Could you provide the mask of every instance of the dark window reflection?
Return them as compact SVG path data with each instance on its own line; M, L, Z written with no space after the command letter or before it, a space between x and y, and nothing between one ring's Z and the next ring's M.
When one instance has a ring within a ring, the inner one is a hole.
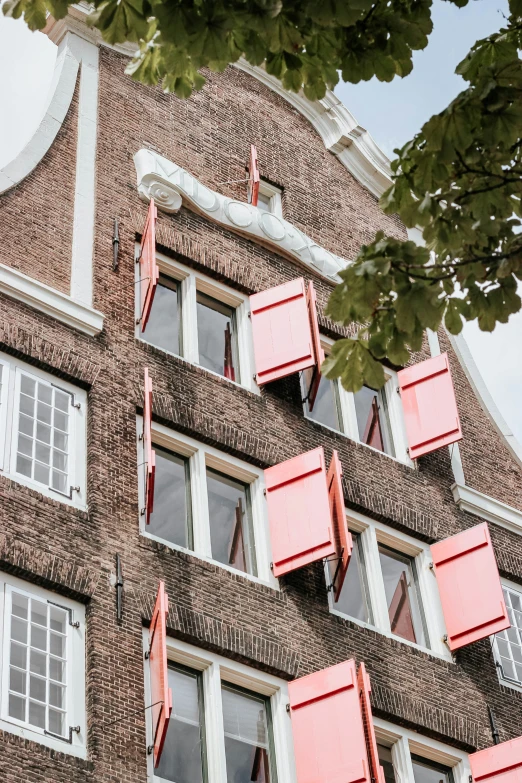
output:
M153 302L150 315L145 332L141 334L142 338L152 344L174 354L181 354L180 335L180 292L181 284L170 278L160 275Z
M231 565L241 571L256 575L257 571L251 518L250 497L248 485L231 478L211 469L207 469L207 481L212 557L219 562Z
M353 548L348 568L339 599L335 604L335 609L349 616L371 624L372 620L362 550L361 540L359 535L352 533ZM336 563L329 563L331 578L335 572Z
M416 756L412 754L412 763L415 783L454 783L453 774L451 768L443 766Z
M222 685L222 693L226 764L227 768L227 783L270 783L271 779L275 783L275 775L271 767L271 747L269 705L268 700L246 692L237 690L230 686Z
M166 738L159 765L155 772L155 776L174 783L202 783L206 777L204 773L204 735L202 693L200 678L198 673L180 668L169 667L168 677L173 699L173 707Z
M336 384L332 381L321 375L318 391L312 411L310 411L308 402L305 403L307 407L307 416L313 420L339 431L341 430L338 396ZM312 374L310 370L303 373L303 390L305 396L308 392Z
M235 309L228 306L198 291L197 296L197 311L199 362L202 366L232 380L238 381L237 342L235 324Z
M395 455L392 441L385 395L384 391L378 392L364 385L361 390L354 394L359 437L362 442L388 454Z
M150 533L177 545L188 548L193 547L191 526L189 460L163 449L155 447L156 457L156 465L153 512L147 529Z
M390 623L392 633L413 642L427 646L427 639L423 624L413 559L383 545L379 544L379 554L388 608Z
M393 766L391 749L380 744L377 745L377 746L380 765L382 766L384 773L385 783L396 783L395 775Z

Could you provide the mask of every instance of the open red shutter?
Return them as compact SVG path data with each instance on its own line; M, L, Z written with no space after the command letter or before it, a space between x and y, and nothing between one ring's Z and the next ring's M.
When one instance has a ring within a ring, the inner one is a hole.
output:
M510 627L510 623L506 608L494 553L487 523L484 523L430 546L448 635L448 645L452 651Z
M298 783L370 783L371 777L367 758L366 743L358 691L355 662L350 660L296 680L288 684Z
M250 302L257 384L262 385L311 367L317 364L311 324L312 316L308 305L304 279L300 278L251 296ZM315 310L312 317L317 321ZM315 300L312 287L312 296Z
M410 457L415 459L458 441L462 438L461 428L447 354L445 353L402 370L398 374L398 378L403 407Z
M153 510L155 473L155 452L152 447L152 437L151 433L152 415L152 382L149 375L148 368L146 368L144 379L143 432L144 461L145 473L145 512L146 524L150 523L150 516Z
M272 549L273 569L274 576L280 576L308 564L335 554L336 550L331 520L324 452L321 447L265 470L265 480Z
M153 741L153 756L155 769L159 764L172 710L172 693L168 683L168 673L166 639L166 622L168 611L168 597L165 591L163 581L160 581L151 623L150 632L149 662L150 670Z
M257 156L257 151L255 146L251 144L248 170L249 174L248 183L248 202L254 206L257 206L258 200L260 177Z
M313 371L310 387L307 394L309 408L312 412L321 379L320 369L325 357L320 340L315 290L311 280L308 285L307 294L307 302L309 314L312 340L315 358L315 364Z
M152 198L150 202L146 221L142 237L140 259L140 320L141 332L145 331L146 325L148 321L156 288L159 277L159 268L156 261L156 252L155 231L157 215L157 209Z
M469 755L469 759L473 780L477 783L481 783L486 780L490 783L522 783L522 737L519 737Z
M352 537L347 525L342 484L342 467L336 450L334 449L327 475L327 480L336 551L334 556L339 559L332 564L334 600L338 601L349 565L352 548Z
M363 661L358 668L357 679L361 704L361 710L365 734L370 771L371 777L374 783L385 783L384 772L380 764L378 754L377 743L373 724L370 697L371 688L369 676L366 671Z

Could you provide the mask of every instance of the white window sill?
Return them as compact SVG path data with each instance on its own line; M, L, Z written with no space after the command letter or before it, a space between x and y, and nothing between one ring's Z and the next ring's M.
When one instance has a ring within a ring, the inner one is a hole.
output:
M5 265L0 263L0 292L14 299L22 302L90 336L94 336L101 332L103 328L104 318L103 314L63 293Z
M27 724L23 724L15 719L9 718L7 719L0 719L0 729L4 731L18 736L29 741L33 741L51 748L55 751L85 759L87 758L87 754L84 735L80 732L79 734L73 732L72 737L72 745L66 740L61 740L45 734L43 730L36 727L28 727Z
M46 496L46 497L82 511L87 511L87 505L81 501L84 493L73 491L72 498L55 491L44 485L34 481L22 475L0 470L0 475L4 476L14 482L27 487Z
M260 584L275 590L279 590L279 585L278 580L274 577L269 581L240 570L236 569L231 566L184 547L180 546L154 535L144 530L140 530L140 534L149 539L165 546L170 549L189 555L197 559L214 566L251 581L255 583Z
M375 632L387 638L391 639L418 650L423 653L451 663L456 663L450 651L444 652L440 652L415 643L396 635L383 630L375 626L348 615L335 609L330 604L330 613L354 623L359 626Z
M460 509L466 511L521 535L522 535L522 511L503 503L472 488L455 482L451 487L454 499Z

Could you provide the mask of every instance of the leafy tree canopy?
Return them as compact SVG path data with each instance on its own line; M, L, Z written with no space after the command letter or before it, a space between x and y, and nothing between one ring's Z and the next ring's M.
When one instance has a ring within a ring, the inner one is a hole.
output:
M408 361L410 350L420 350L424 330L444 324L450 333L459 334L465 321L477 319L481 330L490 331L522 307L516 281L522 279L522 160L522 63L518 54L522 47L522 0L509 0L510 13L502 30L477 43L456 69L468 85L443 112L431 118L392 163L393 184L380 200L384 211L399 215L406 226L421 228L425 246L379 234L371 244L363 246L354 262L340 274L342 279L330 298L326 314L342 324L359 324L357 337L337 341L322 369L330 378L339 377L346 389L356 392L364 384L379 388L384 382L382 359L400 366ZM253 65L262 65L291 91L302 90L310 100L319 99L341 79L355 83L375 77L384 82L411 72L413 51L426 47L432 27L431 0L187 0L94 0L91 21L108 43L137 42L140 50L127 69L134 79L186 97L204 84L201 68L220 71L243 56ZM3 12L15 18L23 16L31 29L43 29L48 12L58 19L66 16L70 0L6 0ZM444 0L462 8L469 0Z

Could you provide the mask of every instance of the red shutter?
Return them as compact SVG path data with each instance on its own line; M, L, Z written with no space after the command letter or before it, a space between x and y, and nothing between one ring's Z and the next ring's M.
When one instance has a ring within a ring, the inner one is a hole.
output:
M150 523L150 516L153 510L155 473L155 452L152 447L152 437L151 433L152 415L152 382L149 375L148 368L145 369L144 384L143 428L143 443L145 475L145 512L146 524Z
M469 755L469 759L473 780L477 783L486 780L490 783L522 783L522 737L517 738Z
M402 370L398 374L398 378L403 407L410 457L414 459L460 440L462 433L447 354L445 353Z
M290 282L250 296L251 315L257 383L262 385L311 367L317 364L311 325L311 312L308 306L303 277ZM315 312L312 316L318 321Z
M308 285L307 296L307 302L309 314L312 340L315 358L315 366L313 369L311 384L307 394L309 408L312 412L321 379L320 369L325 357L321 344L317 314L317 310L315 290L311 280Z
M251 144L248 169L249 173L248 186L248 202L254 206L257 206L258 200L260 177L257 158L257 151L255 146Z
M142 237L140 259L140 320L141 332L145 331L146 325L148 321L157 284L159 277L159 268L156 261L155 229L157 216L157 209L154 203L154 199L151 198L146 221Z
M327 480L336 551L335 556L339 561L332 563L334 600L338 601L348 568L352 549L352 537L347 525L341 476L342 476L342 467L336 450L334 449L327 475Z
M431 546L431 550L448 636L448 645L452 651L510 627L510 623L505 604L494 553L487 523L483 523Z
M272 549L273 569L274 576L280 576L313 562L334 555L336 551L331 520L324 453L321 447L265 470L265 479Z
M298 783L370 783L371 777L367 758L366 743L358 691L355 662L350 660L291 682L288 684Z
M166 622L168 611L168 597L165 591L163 581L160 581L151 623L150 632L149 662L150 670L153 741L154 767L156 768L159 764L172 710L172 692L168 685L168 673L166 639Z
M371 686L369 677L366 671L364 663L361 663L358 670L357 679L361 704L361 711L365 733L370 772L372 780L376 783L385 783L384 772L380 764L378 753L377 744L373 723L370 699Z

